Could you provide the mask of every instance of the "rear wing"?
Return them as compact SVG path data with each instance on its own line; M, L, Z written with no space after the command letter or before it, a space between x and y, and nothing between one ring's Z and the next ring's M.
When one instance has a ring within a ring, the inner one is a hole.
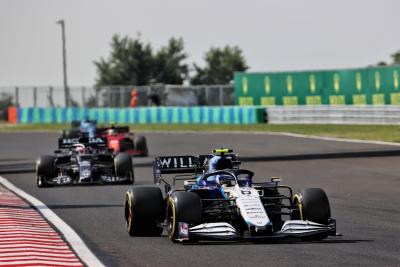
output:
M156 157L153 163L154 179L154 184L160 184L162 180L162 174L175 174L192 173L196 174L204 170L204 166L207 159L210 155L201 155L197 156L186 155L182 156L168 156Z
M106 133L107 133L108 130L113 129L117 132L120 133L129 133L130 129L129 130L129 126L114 126L112 127L100 127L96 128L96 135L102 135Z
M107 147L107 140L106 138L98 137L82 137L80 138L59 138L58 143L58 144L59 149L67 149L72 147L77 144L81 143L82 144L86 144L91 145L96 147L100 147L102 148Z

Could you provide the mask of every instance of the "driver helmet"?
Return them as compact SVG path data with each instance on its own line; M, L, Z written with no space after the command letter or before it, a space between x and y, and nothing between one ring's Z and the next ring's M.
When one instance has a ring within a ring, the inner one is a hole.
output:
M213 156L207 161L206 165L207 173L211 173L219 170L223 170L232 168L232 162L231 160L226 158L222 158L221 156ZM222 183L227 177L224 175L214 175L207 178L207 182L207 183L214 184L222 184ZM206 182L203 182L203 184L206 184Z
M116 135L117 133L117 131L115 129L111 128L112 129L108 129L107 132L108 135Z
M232 160L224 157L216 156L214 156L209 160L208 165L208 171L209 173L215 171L229 169L231 169L233 166Z
M221 157L219 156L213 156L210 160L209 158L208 165L208 171L209 173L213 172L217 170L217 163L220 158L221 160Z
M77 153L78 154L84 154L85 152L85 146L81 144L77 144L75 148L75 150Z
M80 126L82 128L87 128L90 124L90 122L88 118L85 118L81 121Z

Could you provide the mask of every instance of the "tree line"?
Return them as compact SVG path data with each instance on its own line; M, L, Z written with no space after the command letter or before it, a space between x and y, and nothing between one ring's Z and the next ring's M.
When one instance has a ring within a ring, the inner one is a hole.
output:
M387 66L400 65L400 50L396 52L391 55L390 54L391 60L391 62L389 62L381 61L376 64L376 66Z
M242 50L238 46L213 47L206 51L204 57L204 68L194 62L191 66L187 63L188 55L185 51L183 38L170 38L167 44L156 51L153 48L150 43L146 43L138 35L135 39L128 36L122 37L118 35L113 35L111 42L111 51L107 58L102 58L94 62L97 72L96 85L100 86L105 85L146 85L154 83L173 84L181 84L185 81L189 81L191 85L222 84L228 84L233 78L234 71L244 71L248 69Z

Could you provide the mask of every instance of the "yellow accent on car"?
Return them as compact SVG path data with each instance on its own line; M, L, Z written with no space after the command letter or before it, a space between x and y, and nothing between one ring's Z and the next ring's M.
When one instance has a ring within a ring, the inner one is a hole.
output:
M223 148L219 149L214 149L213 148L212 153L228 153L232 152L232 150L227 148L223 149Z
M297 201L299 209L300 215L300 219L303 220L303 212L301 203L300 198L298 195L299 194L295 194L293 198L294 202L297 198Z
M172 212L172 228L170 232L169 230L171 229L168 229L168 238L171 240L173 240L175 235L176 218L175 207L174 202L172 198L170 196L168 201L170 206L171 206Z
M130 231L132 224L133 215L132 210L131 196L128 192L126 195L126 200L128 204L129 214L128 212L127 224L127 228L128 232ZM129 215L130 213L130 217Z

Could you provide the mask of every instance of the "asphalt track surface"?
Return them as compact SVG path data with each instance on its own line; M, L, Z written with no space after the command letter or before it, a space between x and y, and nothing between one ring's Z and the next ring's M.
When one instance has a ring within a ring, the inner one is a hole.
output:
M331 238L321 242L306 243L293 240L281 242L256 244L249 242L210 242L191 245L174 244L165 237L131 237L126 233L123 216L123 206L124 194L128 187L124 185L106 186L81 186L40 189L36 187L33 173L7 174L3 175L18 187L42 201L56 213L80 235L89 247L106 266L271 266L347 266L352 265L375 266L400 266L400 154L397 147L369 144L361 144L316 140L275 135L247 134L146 133L151 156L158 155L200 154L207 153L214 147L231 147L248 161L243 162L242 167L255 171L258 181L273 176L281 176L285 184L291 185L296 189L311 187L322 187L327 193L331 204L332 214L337 220L337 230L344 236ZM0 133L0 163L6 163L16 159L30 161L40 154L52 153L58 134L31 133ZM152 184L152 169L146 165L152 158L134 159L143 166L135 169L136 185Z

